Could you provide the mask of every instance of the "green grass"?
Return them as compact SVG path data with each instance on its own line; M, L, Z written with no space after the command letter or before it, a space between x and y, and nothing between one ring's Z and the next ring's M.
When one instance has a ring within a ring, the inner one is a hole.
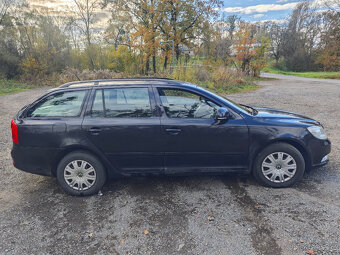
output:
M271 73L296 76L311 78L330 79L340 79L340 72L298 72L286 71L280 70L274 67L270 66L269 66L264 69L263 68L263 72L267 72Z
M19 92L25 90L34 88L39 87L39 85L29 84L24 83L14 80L10 80L0 79L0 95L9 94Z
M229 85L214 87L208 87L206 83L204 82L197 82L196 84L201 87L205 88L212 92L219 94L225 95L226 94L241 93L245 93L249 92L254 91L262 87L262 86L256 84L251 82L252 83L246 83L238 85Z
M279 80L277 78L273 78L263 77L253 77L252 80L254 82L262 81L266 81Z
M226 94L241 93L245 93L249 92L254 91L262 87L262 86L254 84L243 84L245 85L231 86L229 89L222 91Z

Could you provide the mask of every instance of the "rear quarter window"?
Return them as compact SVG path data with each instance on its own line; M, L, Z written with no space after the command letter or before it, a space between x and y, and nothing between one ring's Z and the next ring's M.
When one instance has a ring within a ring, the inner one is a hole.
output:
M27 117L75 117L80 115L81 110L87 91L88 90L78 90L76 91L69 91L56 93L49 96L45 98L41 101L28 110Z

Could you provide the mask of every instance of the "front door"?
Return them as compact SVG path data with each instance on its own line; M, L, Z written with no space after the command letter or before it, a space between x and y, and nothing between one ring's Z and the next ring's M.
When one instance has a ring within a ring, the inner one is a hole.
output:
M163 166L163 156L160 150L160 118L154 115L154 109L155 105L151 90L146 86L144 87L128 87L102 88L95 91L93 97L94 97L93 104L90 111L84 119L82 127L87 132L87 136L92 143L99 149L118 170L124 173L151 172L158 172L162 170Z
M247 168L248 143L248 129L244 120L235 113L235 116L224 123L220 123L216 121L216 113L220 105L194 92L182 89L166 88L157 88L159 99L164 112L161 119L162 135L164 141L163 150L165 154L165 172L171 173L176 172L213 172L239 170Z

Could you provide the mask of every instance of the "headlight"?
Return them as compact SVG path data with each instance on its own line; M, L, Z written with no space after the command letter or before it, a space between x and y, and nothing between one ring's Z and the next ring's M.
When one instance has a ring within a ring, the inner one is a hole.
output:
M326 138L327 140L327 135L324 130L321 126L309 126L311 127L307 127L308 131L315 137L319 139L325 140Z

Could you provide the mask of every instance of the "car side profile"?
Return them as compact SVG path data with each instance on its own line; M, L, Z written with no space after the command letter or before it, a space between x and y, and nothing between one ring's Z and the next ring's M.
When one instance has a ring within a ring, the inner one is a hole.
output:
M109 178L117 175L156 174L219 173L229 172L252 173L261 184L272 187L288 187L300 180L303 176L305 171L327 163L331 145L321 124L313 119L294 113L266 108L255 108L244 105L240 105L192 84L168 79L114 79L110 80L85 81L68 83L50 91L19 111L11 123L13 146L11 153L14 166L21 170L37 174L56 177L64 190L73 195L89 195L97 193Z

